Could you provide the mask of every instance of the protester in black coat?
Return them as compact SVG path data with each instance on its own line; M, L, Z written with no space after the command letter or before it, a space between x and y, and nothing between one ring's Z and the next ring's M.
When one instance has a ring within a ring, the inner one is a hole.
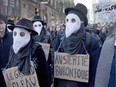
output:
M17 22L13 31L13 45L10 52L9 61L7 66L5 67L11 68L17 66L18 66L18 70L23 74L25 75L29 75L30 73L30 67L33 66L35 68L38 80L40 87L50 87L50 80L48 72L47 61L46 63L45 55L41 46L37 43L36 43L32 40L32 36L37 34L38 33L34 31L33 28L32 22L28 20L23 18L24 19L22 19L18 22ZM32 62L33 64L30 63Z
M33 35L33 39L37 42L39 43L39 42L47 44L50 44L50 48L48 58L46 58L48 65L49 71L49 75L51 78L50 77L51 80L51 84L53 81L53 76L52 78L53 72L52 73L53 67L52 65L54 64L52 64L53 62L53 51L52 38L50 33L44 28L45 22L41 20L41 17L39 16L35 16L33 20L32 19L33 25L34 30L39 34L34 36Z
M98 60L99 59L100 47L98 41L95 37L90 34L86 32L85 31L85 25L86 27L88 23L87 22L87 16L86 18L87 13L87 9L83 4L79 3L74 7L70 8L66 8L65 10L66 18L66 27L64 33L64 37L61 42L57 50L57 51L70 54L71 55L82 54L91 56L89 58L90 63L89 70L89 79L88 83L76 81L70 80L66 78L66 79L55 78L54 81L54 87L94 87L94 84L96 71ZM62 59L64 58L65 61L65 57L62 58ZM67 72L68 72L67 68L66 71ZM73 73L70 71L69 69L70 73ZM67 62L62 63L64 64ZM71 64L73 62L70 62L70 63ZM73 60L68 60L71 61L72 61ZM68 64L67 67L69 67ZM54 71L57 72L57 71L58 70ZM68 74L66 73L65 73L66 75ZM71 78L71 76L68 77ZM60 59L59 61L61 62ZM57 52L56 53L57 55Z
M7 20L4 15L0 14L0 87L6 87L5 84L2 73L2 69L6 66L8 59L10 48L12 44L13 39L12 38L12 33L9 33L7 30L7 26L6 28L7 24Z

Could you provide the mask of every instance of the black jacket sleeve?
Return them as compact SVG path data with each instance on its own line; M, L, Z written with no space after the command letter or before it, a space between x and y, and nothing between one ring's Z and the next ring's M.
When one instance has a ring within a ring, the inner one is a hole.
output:
M50 79L48 70L47 63L46 61L44 52L41 46L39 45L36 49L34 53L34 56L32 57L37 58L36 62L38 66L36 69L36 71L39 83L40 87L50 87Z

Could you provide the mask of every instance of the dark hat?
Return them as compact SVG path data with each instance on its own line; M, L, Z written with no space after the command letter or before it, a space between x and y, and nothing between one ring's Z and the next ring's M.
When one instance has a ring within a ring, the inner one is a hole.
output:
M5 16L4 15L0 13L0 20L4 21L7 25L7 20Z
M88 25L88 21L86 16L87 14L87 10L86 6L80 3L79 3L74 7L70 8L66 8L65 11L66 16L67 15L72 12L73 13L77 14L80 18L83 22L84 20L84 25L87 26Z
M26 31L33 32L30 34L34 35L37 35L38 33L33 29L33 25L31 21L27 19L23 18L17 22L15 26L16 27L22 28L28 30Z
M9 19L7 22L7 24L11 24L7 27L11 30L13 30L15 25L14 22L14 20Z
M9 24L14 25L14 20L9 19L7 22L7 24Z
M9 29L13 31L13 30L15 26L13 25L9 25L11 26L7 26L8 28Z
M34 17L32 21L33 23L37 21L39 21L43 24L41 25L45 25L44 20L43 22L40 16L34 16Z

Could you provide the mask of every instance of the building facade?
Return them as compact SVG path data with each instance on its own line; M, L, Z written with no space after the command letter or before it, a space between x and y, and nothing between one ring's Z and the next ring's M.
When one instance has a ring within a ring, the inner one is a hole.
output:
M38 3L38 0L21 0L21 17L27 18L31 20L32 20L33 16L35 16L35 8Z
M16 21L23 17L26 18L27 18L31 19L35 14L35 7L37 3L38 5L38 0L0 0L0 12L5 15L6 15L8 19L14 19Z
M41 12L40 13L42 14L40 14L43 20L46 21L48 26L54 26L65 22L65 17L64 10L66 7L70 7L74 6L74 4L73 0L48 0L48 3L46 4L41 4L40 8L41 6L40 10Z
M12 19L16 19L17 17L21 17L21 0L0 0L3 1L2 6L1 4L2 12L0 12L7 16L8 20L10 17Z
M0 0L0 13L1 13L7 16L8 19L13 19L17 21L18 20L23 17L23 18L27 18L31 20L32 20L32 18L36 15L35 12L35 8L38 4L39 11L39 14L45 22L46 22L50 25L59 24L59 23L63 23L65 19L64 9L67 7L71 7L75 5L74 4L73 0Z
M2 8L3 4L3 0L0 0L0 13L3 13L3 8L2 10L3 6Z

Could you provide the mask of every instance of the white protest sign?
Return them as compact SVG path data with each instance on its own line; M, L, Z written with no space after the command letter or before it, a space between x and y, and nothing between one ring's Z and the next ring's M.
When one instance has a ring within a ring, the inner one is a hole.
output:
M93 4L94 15L95 23L102 22L106 22L115 21L116 19L116 2L103 2L105 3Z
M64 79L68 80L81 82L85 82L87 83L89 79L89 55L81 55L83 54L72 55L65 53L57 53L55 58L54 61L54 78Z
M3 74L7 87L40 87L38 81L35 69L32 67L31 66L30 72L32 72L28 75L24 75L21 73L20 72L18 69L18 67L13 67L8 69L7 68L4 72L3 70Z
M39 43L42 47L44 51L46 58L46 60L48 60L50 47L50 44L44 43L40 43L39 41Z

